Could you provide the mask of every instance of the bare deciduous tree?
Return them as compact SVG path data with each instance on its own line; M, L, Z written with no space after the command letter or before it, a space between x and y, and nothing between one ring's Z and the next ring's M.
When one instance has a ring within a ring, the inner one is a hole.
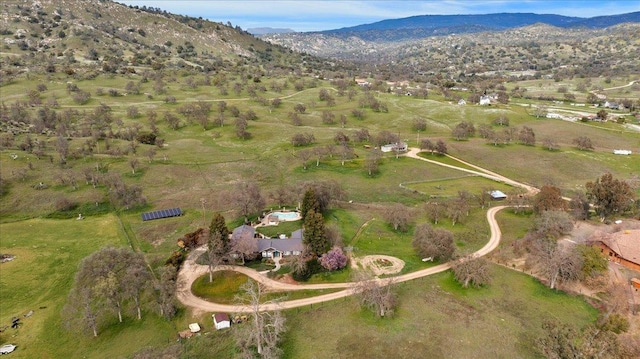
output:
M455 247L453 234L449 231L439 228L435 229L428 224L421 224L416 227L412 244L417 253L423 258L430 258L443 261L449 260L453 255L455 251Z
M286 329L285 324L285 318L280 311L265 311L261 309L264 304L276 303L272 301L263 302L262 297L265 289L262 284L253 281L249 281L241 286L243 293L237 298L239 302L245 303L251 307L251 322L236 331L236 341L241 349L245 357L255 357L254 348L258 355L263 358L277 358L281 355L282 351L278 346Z
M236 184L234 191L231 194L231 200L242 216L244 216L246 221L248 221L248 216L264 209L265 201L258 186L255 182L243 181Z
M455 278L465 289L470 285L474 287L478 287L489 284L491 281L491 276L489 264L487 260L481 257L475 258L473 257L464 258L452 267Z
M594 147L592 142L590 138L586 136L579 136L572 141L577 147L580 150L586 151L587 150L594 150Z
M176 302L176 267L171 265L162 267L158 270L159 278L155 285L157 305L163 318L170 319L174 317L177 311Z
M310 149L302 149L304 150L297 151L295 155L300 160L304 170L306 170L308 165L309 160L311 159L313 155L313 151Z
M243 266L245 263L245 258L249 257L258 251L258 241L251 236L249 232L242 232L239 236L232 238L230 245L231 247L231 252L240 256Z
M356 280L355 290L359 295L360 305L373 311L377 316L382 317L392 315L397 303L397 296L394 291L394 282L393 278L382 280L376 279L366 272L360 271L355 274L355 282Z
M391 224L396 231L406 232L409 224L413 217L413 213L411 208L399 203L395 203L390 205L386 207L383 213L384 220Z
M373 176L373 175L378 173L379 171L379 167L382 157L382 152L378 149L373 149L368 155L365 161L365 167L369 176Z
M534 239L531 256L527 259L534 261L539 267L543 275L548 279L550 288L555 289L558 282L574 280L578 279L580 275L582 267L582 257L576 252L575 247L567 248L560 247L555 239L543 238Z

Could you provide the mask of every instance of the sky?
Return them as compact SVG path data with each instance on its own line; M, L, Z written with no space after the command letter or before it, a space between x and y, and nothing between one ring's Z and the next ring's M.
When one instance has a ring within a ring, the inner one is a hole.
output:
M529 12L541 14L556 14L568 16L589 17L618 14L640 11L640 0L618 0L614 1L600 0L565 1L545 0L403 0L390 1L382 0L358 1L326 0L295 0L281 1L259 0L212 0L208 1L178 0L115 0L120 3L158 8L173 13L208 19L212 21L225 23L230 22L234 26L239 26L244 30L258 27L287 28L302 32L309 31L320 31L371 23L387 19L393 19L419 15L482 14L504 12Z

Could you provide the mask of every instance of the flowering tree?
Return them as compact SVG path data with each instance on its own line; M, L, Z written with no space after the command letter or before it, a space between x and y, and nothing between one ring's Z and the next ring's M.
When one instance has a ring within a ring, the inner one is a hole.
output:
M323 255L319 259L320 263L326 270L333 271L338 270L344 268L347 264L348 259L340 247L335 247Z

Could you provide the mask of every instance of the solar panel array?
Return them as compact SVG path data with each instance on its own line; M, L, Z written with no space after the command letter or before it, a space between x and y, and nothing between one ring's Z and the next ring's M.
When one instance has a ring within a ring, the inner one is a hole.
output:
M142 216L142 220L145 221L166 218L180 216L183 214L182 210L179 208L173 208L169 209L165 209L151 212L143 213Z

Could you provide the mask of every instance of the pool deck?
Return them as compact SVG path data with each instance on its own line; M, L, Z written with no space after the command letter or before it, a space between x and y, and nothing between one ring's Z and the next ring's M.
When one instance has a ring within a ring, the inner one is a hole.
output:
M283 210L276 210L268 213L267 213L255 227L268 226L277 226L278 224L279 223L274 223L269 221L269 217L270 217L272 213L276 212L287 213L296 213L296 217L294 218L283 218L277 217L279 218L278 222L282 222L297 221L302 219L300 212L300 211L295 210L291 211Z

